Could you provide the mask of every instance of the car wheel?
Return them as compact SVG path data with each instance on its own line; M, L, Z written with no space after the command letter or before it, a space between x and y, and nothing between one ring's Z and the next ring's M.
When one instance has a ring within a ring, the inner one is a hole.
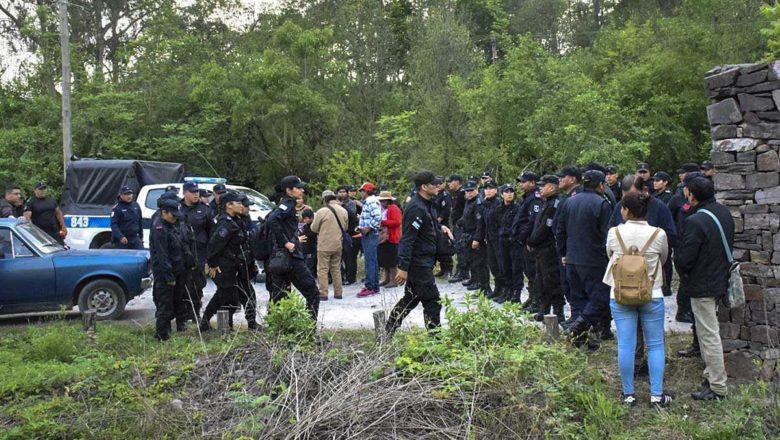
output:
M120 285L113 281L105 279L90 282L83 287L79 293L78 304L80 311L95 310L97 319L100 320L110 320L117 319L124 312L126 301L124 292Z

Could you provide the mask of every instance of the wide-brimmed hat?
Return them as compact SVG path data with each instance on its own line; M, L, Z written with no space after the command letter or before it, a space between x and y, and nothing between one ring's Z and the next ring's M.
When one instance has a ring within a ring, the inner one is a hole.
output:
M392 195L390 191L381 191L378 197L378 200L382 201L383 200L396 200Z

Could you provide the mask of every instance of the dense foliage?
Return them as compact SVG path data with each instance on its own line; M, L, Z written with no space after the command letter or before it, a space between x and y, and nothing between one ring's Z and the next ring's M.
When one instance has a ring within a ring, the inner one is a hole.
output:
M472 174L489 168L505 180L527 167L549 172L564 163L600 160L630 170L636 160L648 160L657 168L671 169L681 162L705 158L709 142L702 74L717 64L750 62L779 55L780 13L765 0L392 0L377 2L354 0L287 0L267 11L255 11L240 0L141 0L76 2L69 8L73 65L73 152L81 157L138 158L186 162L191 174L216 174L266 190L280 176L294 172L309 181L334 183L372 178L399 191L406 174L417 168ZM20 1L0 1L0 29L6 53L28 55L0 84L0 182L16 181L28 188L41 177L55 185L61 182L61 146L58 42L55 0ZM13 65L8 61L0 61L0 70Z

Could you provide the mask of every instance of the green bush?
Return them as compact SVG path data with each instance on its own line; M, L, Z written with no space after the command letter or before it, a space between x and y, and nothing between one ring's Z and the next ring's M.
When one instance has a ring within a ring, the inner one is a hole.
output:
M310 316L303 298L297 294L288 293L287 297L275 303L269 303L269 310L266 319L269 334L284 342L300 346L306 346L311 345L316 327L316 323Z

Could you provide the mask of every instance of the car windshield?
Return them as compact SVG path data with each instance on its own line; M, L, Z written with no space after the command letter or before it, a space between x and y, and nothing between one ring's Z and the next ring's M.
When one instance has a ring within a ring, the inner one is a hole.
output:
M254 210L267 211L273 210L275 206L266 196L254 190L248 188L242 187L236 187L235 189L241 192L249 197L254 203L254 205L250 206L250 210Z
M40 252L44 254L49 254L65 250L65 248L45 232L31 223L21 223L17 225L16 231L23 236L26 241Z

